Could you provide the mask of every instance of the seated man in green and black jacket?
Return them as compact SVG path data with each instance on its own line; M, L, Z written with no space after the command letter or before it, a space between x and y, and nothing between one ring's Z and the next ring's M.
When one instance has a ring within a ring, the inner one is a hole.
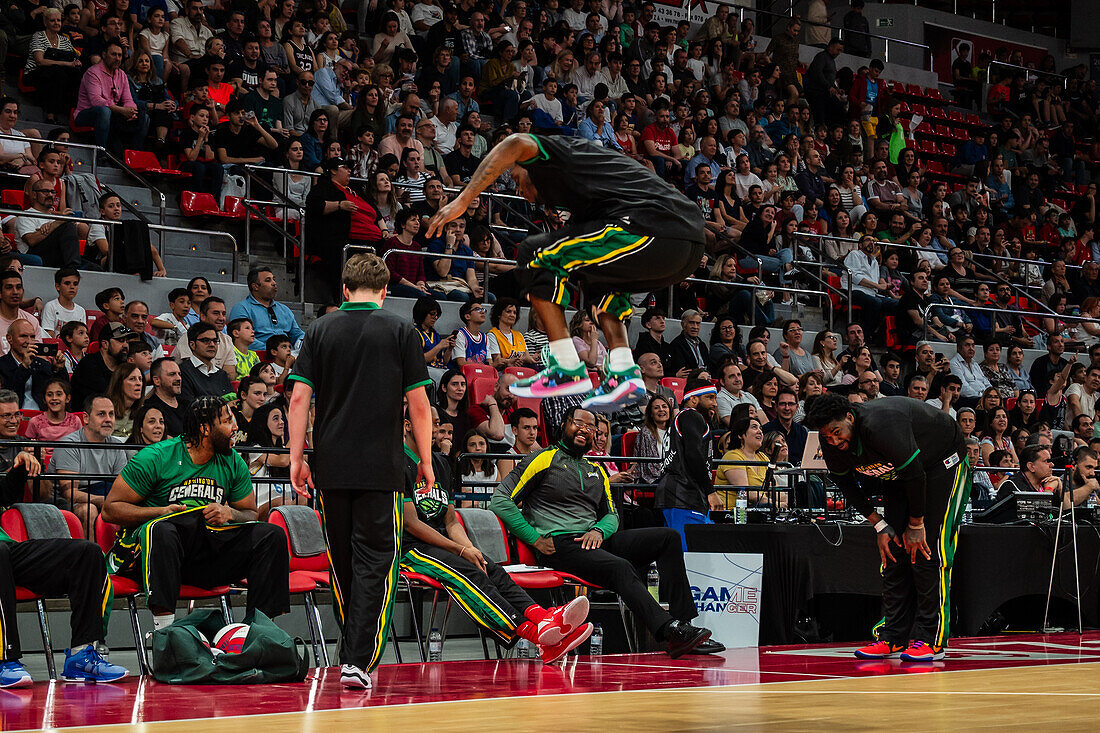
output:
M709 639L711 632L688 623L698 615L686 574L680 538L677 532L663 527L618 531L618 515L611 494L608 475L602 468L584 457L593 447L596 424L593 413L574 406L565 413L560 442L523 458L496 489L490 507L518 539L534 547L544 565L579 577L617 593L656 638L667 643L669 655L675 658L687 653L711 653L724 651L724 646ZM661 594L669 599L669 611L661 607L647 591L644 572L655 561L660 575Z

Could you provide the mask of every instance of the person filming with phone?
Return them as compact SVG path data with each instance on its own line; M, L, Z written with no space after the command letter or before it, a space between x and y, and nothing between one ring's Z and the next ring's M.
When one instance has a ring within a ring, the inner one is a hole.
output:
M35 326L25 319L18 319L9 326L5 337L9 345L9 352L0 358L0 383L18 395L20 409L42 410L45 403L45 387L51 378L67 378L64 359L56 343L46 344L36 341Z

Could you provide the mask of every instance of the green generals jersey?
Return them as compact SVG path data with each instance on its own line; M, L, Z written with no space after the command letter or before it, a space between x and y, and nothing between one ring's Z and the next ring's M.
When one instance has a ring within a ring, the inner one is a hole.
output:
M251 477L246 463L236 451L226 455L216 455L205 465L197 465L192 462L183 437L175 437L145 447L130 460L120 473L121 478L144 500L139 505L149 507L165 507L176 503L189 508L201 507L211 503L230 504L246 498L252 491ZM120 528L108 561L112 573L134 560L138 551L141 532L147 526L148 522L134 528Z
M885 397L863 404L851 405L855 420L849 449L842 451L822 441L822 455L834 480L859 512L868 517L874 506L856 489L854 475L880 479L885 482L886 490L903 492L907 497L910 516L924 516L926 479L941 476L954 469L966 455L965 443L957 423L946 413L920 401L904 397Z
M415 453L406 446L404 450L405 454L404 502L411 502L415 505L419 519L445 536L445 518L448 506L453 503L452 476L450 468L445 458L439 453L432 453L432 463L435 481L431 489L423 493L417 493L425 487L417 481L417 468L419 460ZM419 542L419 540L405 531L403 542Z
M629 232L701 243L705 241L703 219L699 207L652 172L626 156L581 137L531 135L539 149L534 158L519 162L527 171L542 200L548 205L569 209L573 222L596 222L619 223Z

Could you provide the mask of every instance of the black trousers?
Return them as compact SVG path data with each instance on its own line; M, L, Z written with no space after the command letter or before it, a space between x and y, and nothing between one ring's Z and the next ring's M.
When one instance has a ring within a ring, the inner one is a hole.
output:
M884 619L879 638L895 644L907 644L916 639L935 646L947 646L949 635L951 574L957 538L958 524L971 489L971 475L968 462L964 459L950 470L929 477L926 486L926 507L924 519L926 538L932 556L927 559L918 552L915 561L911 562L903 549L892 543L891 551L895 559L883 567L883 603ZM885 520L900 533L908 524L909 513L907 498L899 492L887 491L885 506Z
M289 611L288 558L285 533L279 528L267 523L255 522L217 527L208 527L200 509L153 520L141 537L140 562L121 572L146 586L148 607L174 611L179 597L180 584L209 587L248 579L247 610L257 609L273 618Z
M697 612L686 575L680 535L676 531L662 527L618 531L604 541L599 549L585 551L575 539L580 535L559 535L553 537L555 553L541 558L542 562L553 569L567 572L617 593L629 608L658 639L659 630L671 620L688 621L696 617ZM660 577L660 596L669 600L668 612L654 601L646 585L648 566L655 561Z
M434 578L443 584L448 594L468 612L475 621L507 643L513 641L515 629L525 621L524 611L537 603L498 565L487 559L487 570L483 571L471 562L442 548L422 542L406 543L401 568Z
M397 586L401 554L402 498L400 493L360 491L326 491L322 489L319 494L326 541L333 579L334 611L343 633L340 654L340 663L354 665L369 672L378 666L387 640Z
M67 67L51 66L39 66L29 76L28 81L36 87L35 98L46 112L67 117L68 113L73 107L79 88L82 75L81 70Z
M75 224L71 222L63 222L48 235L31 248L29 253L39 256L42 260L44 266L57 268L70 267L78 267L82 265L78 235Z
M16 620L16 584L38 594L49 597L68 596L71 607L71 647L104 639L106 618L110 611L110 601L113 595L102 552L96 544L85 540L51 539L47 540L30 540L18 543L0 542L0 652L4 661L17 660L22 656Z

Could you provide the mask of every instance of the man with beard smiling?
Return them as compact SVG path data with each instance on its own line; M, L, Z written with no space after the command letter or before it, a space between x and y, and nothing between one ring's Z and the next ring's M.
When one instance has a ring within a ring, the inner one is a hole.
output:
M670 657L677 658L688 653L713 653L725 650L723 645L709 641L711 631L693 626L688 622L698 615L685 570L680 538L674 530L662 527L618 531L619 520L605 470L584 457L593 447L597 423L593 413L575 405L566 411L558 443L523 458L496 488L490 506L517 539L534 547L542 564L580 577L618 594L656 639L666 643ZM653 599L637 569L647 567L654 561L658 567L662 597L669 599L667 611Z
M181 583L208 587L232 583L248 577L247 613L257 609L272 618L289 611L288 566L285 534L274 525L258 522L249 469L240 455L233 451L231 438L237 427L228 403L216 396L201 396L186 410L184 435L147 446L130 460L116 479L101 509L104 520L120 526L116 541L106 561L110 572L130 577L143 585L156 630L172 624Z

